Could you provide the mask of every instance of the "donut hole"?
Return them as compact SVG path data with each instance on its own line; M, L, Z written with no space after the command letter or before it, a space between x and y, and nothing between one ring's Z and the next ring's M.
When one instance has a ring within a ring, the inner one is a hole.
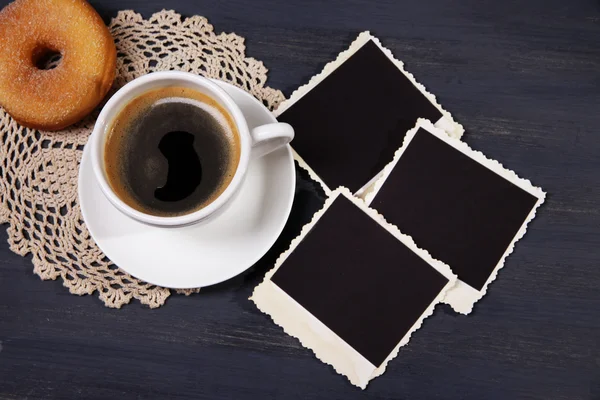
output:
M45 46L39 46L33 53L32 58L33 64L37 69L44 70L51 70L57 67L61 63L62 59L62 53L55 49Z

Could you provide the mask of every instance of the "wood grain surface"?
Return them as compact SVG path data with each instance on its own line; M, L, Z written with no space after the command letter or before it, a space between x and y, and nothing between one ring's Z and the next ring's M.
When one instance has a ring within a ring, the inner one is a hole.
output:
M364 392L352 386L260 313L246 298L276 257L277 248L249 273L192 297L172 296L162 308L153 311L135 302L119 310L105 308L96 295L80 297L71 295L59 282L43 282L33 274L31 262L10 252L3 228L0 240L0 399L144 399L148 398L241 399L526 399L557 400L600 399L600 2L596 0L382 0L378 1L270 0L96 0L91 2L107 21L120 9L132 8L146 15L169 7L187 16L197 14L206 16L218 31L235 32L246 38L247 54L263 61L270 70L269 84L288 95L337 55L361 30L371 30L466 128L465 142L548 191L548 199L487 295L468 318L454 314L446 305L438 308L381 377L374 380ZM306 181L300 180L299 197L318 209L320 199ZM297 209L290 224L299 224L305 211Z

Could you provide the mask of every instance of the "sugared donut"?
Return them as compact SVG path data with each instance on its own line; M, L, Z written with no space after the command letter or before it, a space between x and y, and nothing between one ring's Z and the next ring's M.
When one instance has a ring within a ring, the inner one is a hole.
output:
M94 109L104 97L111 86L116 72L116 48L109 31L98 13L84 0L16 0L0 11L0 104L13 118L24 126L46 130L58 130L79 121ZM54 69L44 69L39 64L52 53L60 53L62 58Z

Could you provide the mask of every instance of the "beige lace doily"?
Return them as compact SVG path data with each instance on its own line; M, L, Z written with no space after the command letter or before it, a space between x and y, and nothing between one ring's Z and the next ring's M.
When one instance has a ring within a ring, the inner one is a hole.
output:
M2 135L0 154L0 222L8 223L8 240L11 250L23 256L31 252L33 258L34 272L44 280L53 280L60 277L71 293L79 295L90 294L97 290L101 300L109 307L119 308L131 301L132 297L153 308L161 306L170 295L170 290L145 283L130 276L111 263L93 241L83 221L78 203L77 186L78 171L83 148L93 127L97 112L76 126L60 132L44 132L21 127L0 107L0 131ZM245 56L244 38L233 34L215 34L212 27L204 17L196 16L185 19L175 12L163 10L145 21L140 14L129 11L120 11L109 26L116 43L118 54L117 64L118 70L112 92L135 78L153 71L166 70L181 70L227 81L251 93L271 109L284 99L282 92L265 86L268 71L261 62ZM180 293L189 294L198 290L187 290Z

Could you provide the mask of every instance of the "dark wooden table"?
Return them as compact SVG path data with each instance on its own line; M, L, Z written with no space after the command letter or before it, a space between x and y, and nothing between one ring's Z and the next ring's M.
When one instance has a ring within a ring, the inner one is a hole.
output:
M167 6L185 15L199 14L208 17L218 31L235 32L246 38L247 54L263 61L270 70L269 84L288 95L348 46L359 31L370 29L427 86L467 129L466 142L544 188L550 195L488 294L469 317L457 316L446 306L439 307L383 376L374 380L364 392L350 385L254 308L247 298L268 267L269 259L246 275L192 297L172 296L164 307L153 311L135 302L119 310L105 308L96 295L81 297L70 295L60 282L43 282L32 273L31 261L9 252L4 231L0 238L0 399L95 398L320 399L530 399L553 400L600 399L600 2L596 0L432 0L426 1L220 0L96 0L92 3L108 21L119 9L133 8L146 16Z

